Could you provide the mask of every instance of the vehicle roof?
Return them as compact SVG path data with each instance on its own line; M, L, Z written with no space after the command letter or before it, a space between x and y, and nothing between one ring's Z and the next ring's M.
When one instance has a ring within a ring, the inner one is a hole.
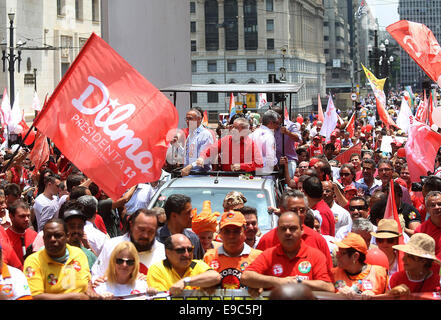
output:
M188 177L176 178L169 181L166 185L168 187L190 187L194 188L201 187L207 187L230 188L233 190L235 188L258 189L269 188L272 182L271 180L258 177L254 178L256 179L248 180L242 179L238 177L229 177L221 176L217 177L218 182L219 183L215 184L216 177L212 176L199 176L195 177Z
M297 93L302 87L304 83L268 83L264 84L181 84L168 87L160 89L161 92L224 92L231 93L229 92L238 93Z

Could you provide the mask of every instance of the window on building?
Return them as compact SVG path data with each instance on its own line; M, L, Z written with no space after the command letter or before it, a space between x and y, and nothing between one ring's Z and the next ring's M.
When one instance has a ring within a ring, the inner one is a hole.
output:
M212 61L207 61L207 71L210 72L217 72L217 61L215 60L210 60Z
M191 40L191 51L194 52L197 50L196 41L197 40Z
M268 39L267 40L267 50L274 50L274 39L270 38Z
M337 73L332 73L332 79L338 79L339 78L339 74Z
M76 20L83 20L83 0L75 0L75 14Z
M267 62L267 71L275 71L275 60L273 59L268 59Z
M256 71L256 60L249 60L251 59L247 60L247 71Z
M273 0L266 0L266 11L272 12L274 9L273 4Z
M192 103L197 103L198 97L197 92L191 92L191 95Z
M190 13L195 13L196 11L196 6L195 2L190 2Z
M65 0L57 0L57 15L60 16L64 16L65 14Z
M219 94L216 92L208 92L207 95L207 102L210 103L218 103L219 99ZM214 81L210 81L209 84L215 84L215 82Z
M70 64L71 63L61 63L61 77L63 77L69 68Z
M256 0L244 0L244 30L245 50L256 50L258 47L258 43L257 20L257 7Z
M329 36L324 36L324 41L329 41Z
M274 31L274 20L272 19L267 19L266 22L266 30L267 32L271 32Z
M92 0L92 21L97 22L101 21L100 20L99 15L100 15L99 10L99 0Z
M237 0L224 0L224 22L225 46L226 50L238 50L238 7Z
M218 2L215 0L206 0L204 5L205 13L205 47L207 51L215 51L219 49L219 45L218 14Z
M195 61L191 61L191 71L192 73L196 73L197 71L197 62Z
M236 60L228 60L227 63L227 71L231 72L235 72L237 71L237 67Z
M190 31L191 33L195 33L196 31L196 21L191 21L190 24Z

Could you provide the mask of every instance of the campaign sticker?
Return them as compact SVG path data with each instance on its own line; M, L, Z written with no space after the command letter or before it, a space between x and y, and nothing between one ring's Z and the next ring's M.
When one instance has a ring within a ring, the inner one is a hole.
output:
M298 267L299 272L304 273L309 273L311 269L311 267L312 267L310 262L308 261L304 261L300 263Z
M160 201L162 201L166 200L166 196L161 196L157 199Z
M277 276L282 274L283 273L283 269L282 265L278 264L277 264L273 266L273 275Z
M258 193L257 196L257 198L261 199L265 197L266 196L262 193Z

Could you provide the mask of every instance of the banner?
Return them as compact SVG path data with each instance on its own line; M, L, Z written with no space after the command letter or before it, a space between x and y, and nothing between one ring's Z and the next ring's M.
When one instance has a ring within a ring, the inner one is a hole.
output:
M389 25L386 29L397 42L433 81L437 82L440 87L441 85L441 48L437 40L431 30L423 24L405 20L401 20L393 24Z
M44 134L49 137L67 158L114 200L119 198L127 189L136 184L157 181L160 177L168 146L178 124L178 114L176 109L167 97L165 96L128 63L100 37L93 33L85 44L75 60L51 96L35 122L35 126Z

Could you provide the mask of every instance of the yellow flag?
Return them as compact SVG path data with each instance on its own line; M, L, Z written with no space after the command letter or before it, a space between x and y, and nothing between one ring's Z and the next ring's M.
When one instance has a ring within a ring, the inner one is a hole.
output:
M372 72L368 69L362 64L361 64L366 75L371 84L372 85L376 87L377 89L382 90L383 90L384 84L386 80L386 78L382 79L377 79Z

